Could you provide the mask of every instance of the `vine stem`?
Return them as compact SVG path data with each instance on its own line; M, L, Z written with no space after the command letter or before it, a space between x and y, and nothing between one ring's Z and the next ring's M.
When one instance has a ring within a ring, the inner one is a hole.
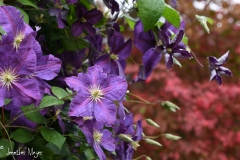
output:
M4 126L5 125L5 121L4 118L5 120L4 109L2 105L2 114L1 112L2 116L1 114L2 118L2 125ZM3 135L6 140L6 131L4 129L3 134Z

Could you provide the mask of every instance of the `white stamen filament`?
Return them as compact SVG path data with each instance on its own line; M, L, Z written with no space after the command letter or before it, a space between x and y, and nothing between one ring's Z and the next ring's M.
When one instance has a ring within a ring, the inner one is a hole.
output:
M18 76L13 69L9 68L8 69L4 68L4 69L0 71L0 77L1 87L5 87L9 89L11 86L12 88L12 84L18 80Z
M90 86L89 89L90 94L90 98L95 101L99 101L102 97L103 99L103 93L100 86Z
M99 131L98 130L94 130L93 136L95 143L100 144L102 139L103 134Z

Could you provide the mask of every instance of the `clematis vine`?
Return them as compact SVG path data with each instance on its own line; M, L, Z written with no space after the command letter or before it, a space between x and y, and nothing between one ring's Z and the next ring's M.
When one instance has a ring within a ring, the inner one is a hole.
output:
M91 116L95 118L99 122L103 123L107 126L111 126L115 123L116 119L116 107L114 101L122 101L125 95L127 88L127 83L125 79L115 75L108 75L104 73L101 67L97 65L92 66L94 67L89 67L86 73L79 73L77 77L76 76L65 78L67 85L75 91L77 92L77 94L72 101L70 105L69 114L67 115L77 117L81 116L82 117L87 117Z
M228 69L229 68L223 67L224 62L225 64L228 58L229 52L229 51L227 52L219 58L217 60L217 58L212 56L208 57L210 73L210 81L215 80L216 80L216 81L220 86L222 83L222 79L220 75L223 75L232 76L232 72Z

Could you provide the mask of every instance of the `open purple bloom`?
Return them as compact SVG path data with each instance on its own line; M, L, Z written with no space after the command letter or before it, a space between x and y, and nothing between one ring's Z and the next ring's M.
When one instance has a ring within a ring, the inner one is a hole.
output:
M103 125L95 120L95 119L91 120L87 120L82 124L79 126L81 130L84 134L87 140L88 144L90 144L94 149L98 156L100 160L105 160L107 159L101 147L102 147L109 151L114 151L115 149L115 141L110 131L106 129L103 129Z
M77 21L73 23L72 28L71 26L71 31L73 35L74 36L78 36L85 30L92 36L94 37L96 33L96 29L92 26L101 20L103 16L101 12L102 11L96 10L98 9L93 9L89 11L82 5L81 4L77 4L76 14L77 16Z
M223 75L232 76L232 72L227 68L223 67L223 64L227 61L229 53L229 51L227 52L219 58L217 60L217 58L212 56L208 57L209 62L210 76L210 81L215 80L216 80L219 85L223 84L222 83L222 79L220 75Z
M104 4L110 9L111 9L111 14L114 14L114 12L119 12L119 4L114 0L103 0Z
M113 35L111 36L109 41L108 43L108 47L110 47L108 53L101 56L95 61L95 65L96 64L102 67L105 73L109 73L117 75L124 77L124 70L126 66L126 61L125 59L130 55L131 51L131 47L132 47L130 39L125 42L124 41L124 37L118 32L114 31Z
M20 11L13 7L5 6L0 6L0 24L7 34L2 36L2 40L0 43L0 54L2 58L0 60L0 90L1 94L0 99L0 106L2 106L4 98L12 99L14 105L18 106L27 105L33 103L36 105L39 103L44 92L45 86L46 86L44 80L51 80L56 76L60 69L60 60L56 58L51 55L46 56L42 56L41 48L39 44L34 37L36 34L23 20L20 16Z
M177 58L190 58L192 57L190 53L186 50L186 46L181 42L184 35L184 31L180 30L178 31L173 39L164 32L164 31L160 30L158 34L158 41L155 39L152 31L145 32L143 31L143 27L141 22L138 22L135 27L135 45L142 51L143 55L142 62L143 60L143 66L141 66L139 71L138 76L134 81L140 81L145 80L148 78L152 71L157 65L163 56L165 57L166 68L169 70L173 65L174 63L174 59Z
M113 101L122 101L125 95L127 88L127 84L126 80L118 76L114 75L108 75L104 73L101 67L96 65L90 68L89 66L87 73L79 73L77 77L70 77L65 79L68 86L73 89L77 92L77 94L72 101L70 105L69 116L77 116L75 117L81 116L83 117L88 116L92 116L96 118L96 120L108 126L113 125L116 119L116 106Z

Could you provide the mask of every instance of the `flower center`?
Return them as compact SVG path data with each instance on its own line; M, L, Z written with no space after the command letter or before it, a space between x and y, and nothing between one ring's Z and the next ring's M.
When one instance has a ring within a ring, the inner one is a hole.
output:
M100 87L100 86L95 87L97 86L90 86L89 89L90 95L92 96L90 96L92 100L97 101L99 101L102 97L103 99L102 95L103 97L103 93Z
M92 116L85 116L87 117L83 117L84 122L85 121L94 119L93 118Z
M24 33L20 32L18 32L14 39L13 46L14 48L18 49L20 45L20 44L24 38L25 37Z
M18 76L15 72L15 71L10 68L9 69L5 69L1 71L0 72L0 77L1 87L7 87L9 89L11 86L12 88L12 83L16 82L18 78Z
M172 51L171 47L170 49L169 47L167 50L168 53L171 53Z
M118 55L114 54L112 54L110 55L111 59L116 60L118 60L118 58L119 60Z
M98 144L100 143L103 135L103 134L99 132L101 131L95 130L94 130L93 137L95 142Z
M215 70L218 70L220 68L216 67Z
M82 22L86 22L86 19L82 17L80 20Z

